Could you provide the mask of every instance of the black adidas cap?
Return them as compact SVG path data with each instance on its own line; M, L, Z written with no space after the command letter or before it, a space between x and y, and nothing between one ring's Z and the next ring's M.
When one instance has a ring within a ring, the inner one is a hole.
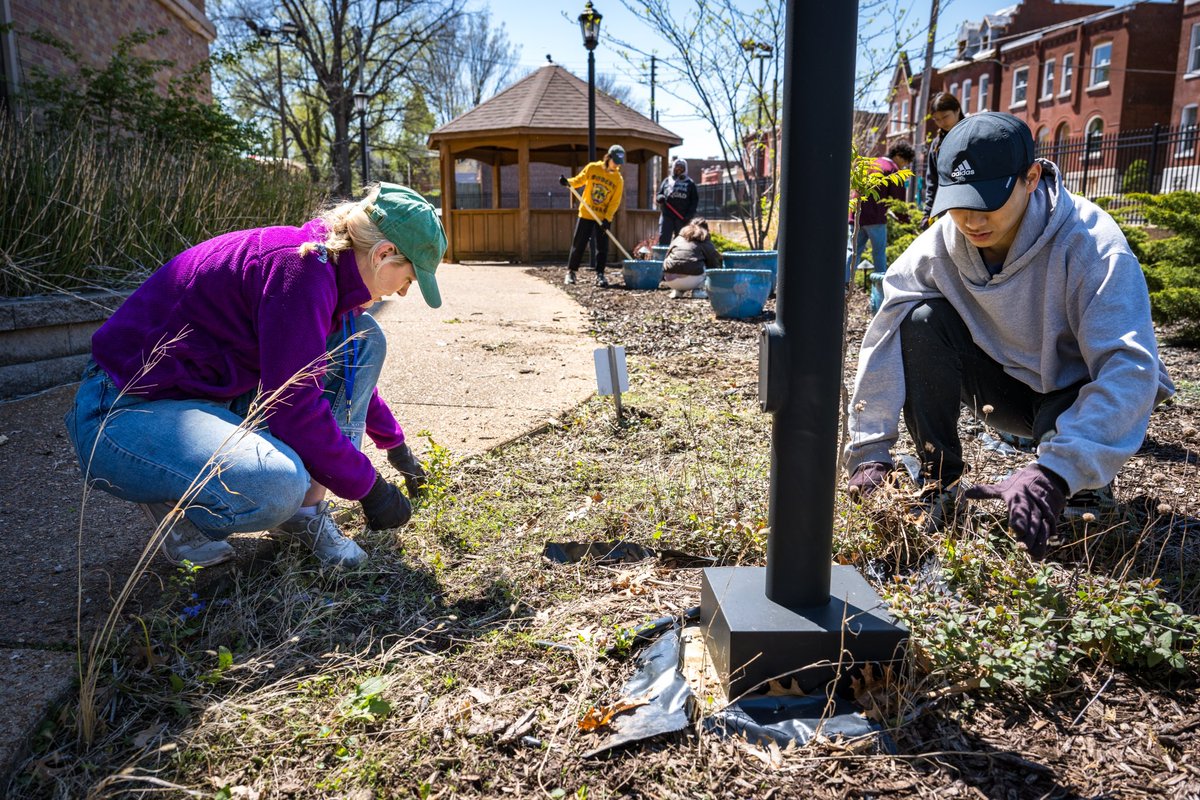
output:
M931 214L935 216L956 208L986 211L995 211L1007 202L1020 174L1034 162L1034 143L1028 124L1013 115L1001 112L985 112L964 118L947 133L937 153L938 187Z

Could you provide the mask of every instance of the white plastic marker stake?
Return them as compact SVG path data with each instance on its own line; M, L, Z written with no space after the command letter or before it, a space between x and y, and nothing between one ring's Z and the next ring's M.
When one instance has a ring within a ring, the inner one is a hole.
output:
M624 347L609 345L604 348L599 348L594 351L594 358L598 390L598 394L602 396L612 394L614 399L618 422L622 419L621 391L628 391L629 386Z

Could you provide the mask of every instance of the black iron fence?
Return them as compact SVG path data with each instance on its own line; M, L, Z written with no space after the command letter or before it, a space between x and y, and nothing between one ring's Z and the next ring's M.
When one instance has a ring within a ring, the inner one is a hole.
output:
M1055 162L1062 172L1066 189L1089 198L1111 197L1110 209L1122 211L1130 222L1142 222L1139 203L1128 196L1134 193L1160 194L1179 190L1200 191L1200 154L1198 130L1196 125L1173 127L1156 125L1152 128L1105 135L1101 133L1038 143L1037 155Z
M729 183L698 185L699 201L697 215L709 219L722 219L745 218L750 216L750 211L756 199L770 193L772 186L771 178L760 178L755 180L756 190L753 194L745 181Z

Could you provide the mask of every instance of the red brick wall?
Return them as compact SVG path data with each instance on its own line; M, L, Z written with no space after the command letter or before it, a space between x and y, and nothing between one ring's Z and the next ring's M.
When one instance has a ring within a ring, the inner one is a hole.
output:
M1176 75L1170 125L1175 126L1180 125L1181 111L1187 105L1200 104L1200 71L1188 73L1189 50L1191 41L1191 32L1193 25L1200 25L1200 2L1189 2L1183 10L1178 52L1176 64Z
M1061 4L1053 0L1023 0L1011 17L1011 21L1004 34L1005 38L1058 23L1086 16L1098 12L1111 10L1112 5L1078 4L1071 3Z
M165 28L168 32L138 49L135 53L146 58L174 60L176 67L160 72L160 85L164 86L169 78L187 71L208 58L213 27L204 14L205 0L42 0L10 0L20 74L15 82L22 84L32 76L34 67L38 67L52 74L60 74L71 68L71 64L55 49L32 40L28 33L38 30L55 35L69 44L84 63L99 67L107 63L118 40L138 29L149 31ZM206 70L200 89L202 99L211 99L211 82ZM189 8L198 14L200 21L186 12Z

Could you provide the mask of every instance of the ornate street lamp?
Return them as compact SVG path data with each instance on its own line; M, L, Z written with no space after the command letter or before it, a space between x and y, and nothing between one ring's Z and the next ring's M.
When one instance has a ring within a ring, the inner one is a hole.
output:
M596 161L595 120L595 70L594 51L599 41L599 35L602 15L594 9L592 2L588 0L583 11L578 18L585 48L588 52L588 162Z
M276 59L276 72L282 157L285 161L289 158L286 119L286 108L281 65L281 45L285 38L294 37L304 31L300 26L290 21L284 22L276 28L272 28L260 25L250 18L242 19L255 35L263 41L274 46Z
M360 119L360 141L362 181L364 188L369 183L367 137L365 119L370 94L360 90L355 92L353 96L354 108Z

